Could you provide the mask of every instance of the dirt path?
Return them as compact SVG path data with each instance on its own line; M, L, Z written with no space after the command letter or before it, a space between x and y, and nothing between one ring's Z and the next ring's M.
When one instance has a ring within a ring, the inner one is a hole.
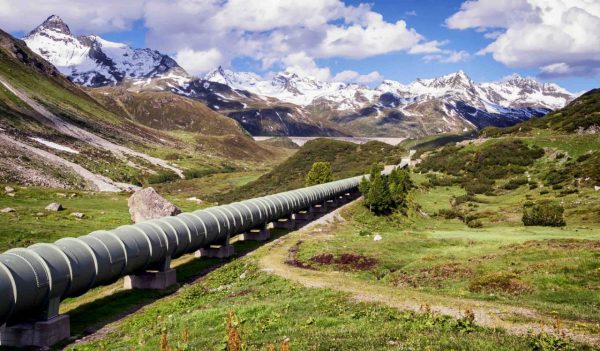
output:
M118 155L127 155L141 158L153 164L170 170L176 173L180 178L184 178L183 171L169 164L165 161L111 142L101 137L74 125L66 121L49 111L42 105L23 92L13 87L4 80L0 79L0 83L20 99L28 105L43 118L40 122L44 123L64 134L98 147L112 152Z
M475 321L480 325L488 327L500 327L513 334L524 335L531 331L535 333L546 332L552 334L562 334L577 342L590 344L594 345L600 343L600 336L587 334L575 331L575 322L563 323L559 331L552 327L555 321L551 316L543 315L534 310L526 308L473 300L441 296L424 293L408 289L397 288L380 284L370 284L342 272L328 272L299 268L285 263L290 255L290 249L306 238L314 239L324 235L318 225L333 225L335 221L344 221L340 214L341 208L307 225L300 230L289 234L274 241L268 248L269 252L259 260L260 267L264 271L301 284L306 287L315 288L326 288L347 293L356 301L381 303L398 309L419 312L426 306L433 312L451 316L455 318L461 318L467 309L472 310L475 316Z

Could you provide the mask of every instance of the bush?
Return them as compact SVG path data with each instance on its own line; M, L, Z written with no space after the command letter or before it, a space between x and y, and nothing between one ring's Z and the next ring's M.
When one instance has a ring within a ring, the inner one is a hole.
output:
M504 186L504 189L509 190L514 190L518 188L523 185L527 184L528 183L528 179L524 177L522 178L511 179L508 183L507 182Z
M154 174L149 176L148 181L149 184L157 184L161 183L170 182L179 179L179 177L176 173L172 172L160 172L156 174Z
M455 209L440 209L437 214L437 215L442 217L445 219L453 219L458 218L462 219L463 216L461 212Z
M525 226L548 226L557 227L566 225L563 216L564 208L558 204L554 203L541 203L533 206L524 208L522 220Z
M213 170L205 169L187 169L189 170L184 170L184 172L183 173L186 179L192 179L199 178L215 173Z
M511 272L494 272L492 273L486 274L475 279L469 284L469 291L480 293L498 293L500 292L515 295L530 292L534 289L529 284L521 280L519 276Z
M473 178L475 179L470 179L462 183L462 185L465 190L469 195L480 194L484 194L488 195L493 193L494 187L493 189L494 181L491 179L485 179Z
M467 226L470 228L479 228L483 227L483 223L479 220L478 219L474 219L467 222Z

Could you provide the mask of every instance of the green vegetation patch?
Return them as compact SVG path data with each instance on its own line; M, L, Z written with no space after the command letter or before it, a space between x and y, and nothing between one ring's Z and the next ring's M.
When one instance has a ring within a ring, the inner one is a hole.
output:
M417 170L424 171L442 172L455 177L455 181L460 181L469 194L477 194L492 193L495 180L511 175L521 174L538 159L544 155L544 150L536 146L529 146L520 140L500 140L498 141L489 141L478 147L447 146L428 155L418 166ZM443 184L439 183L433 185Z
M381 142L373 141L360 145L353 143L324 138L312 140L303 145L295 154L255 181L231 192L218 197L217 201L225 203L303 187L307 175L315 162L328 162L331 166L333 180L366 174L373 163L392 164L399 164L402 156L406 151L402 148L389 145Z
M261 272L249 258L232 262L213 272L196 284L185 288L175 296L163 299L146 307L143 313L137 313L125 319L101 339L68 348L75 350L96 350L100 349L121 350L158 350L161 346L182 350L225 349L228 341L226 330L235 327L238 340L244 350L265 350L272 344L281 344L285 339L292 350L395 350L399 349L460 350L529 350L530 338L513 336L500 331L478 327L467 318L456 321L450 318L429 313L419 314L403 312L376 304L351 302L345 295L327 290L304 288L277 277ZM227 323L228 315L235 316L234 322Z

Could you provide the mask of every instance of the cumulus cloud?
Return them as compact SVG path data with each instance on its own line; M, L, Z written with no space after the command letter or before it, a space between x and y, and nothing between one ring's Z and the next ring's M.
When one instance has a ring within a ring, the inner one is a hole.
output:
M191 74L198 74L206 72L218 66L222 59L222 54L218 50L214 48L204 51L195 51L186 47L185 49L179 51L175 57L175 60Z
M491 44L479 51L480 55L491 54L494 59L511 67L530 68L539 68L542 76L546 77L573 76L591 76L600 74L600 6L600 2L593 0L474 0L463 3L459 11L446 20L447 27L455 29L465 29L472 28L486 32L486 37L494 40Z
M283 59L283 64L287 67L286 70L292 73L296 73L303 76L309 76L324 81L330 80L331 74L329 68L323 68L319 67L313 59L303 52L295 53L289 55Z
M471 56L468 52L463 50L459 51L444 50L439 54L435 54L425 55L423 58L424 61L429 62L436 61L442 63L456 63L461 62L467 60Z
M367 74L362 75L356 71L350 70L346 70L338 73L332 78L333 81L351 83L368 84L379 81L383 80L383 76L377 71L373 71Z
M37 0L33 1L23 0L0 0L0 26L3 30L11 32L16 31L29 32L51 15L56 14L65 20L73 31L84 33L101 33L126 30L131 28L135 20L143 17L145 0L105 0L101 1L93 0L65 1L59 0Z
M310 65L309 60L334 57L363 58L394 52L421 54L437 52L441 42L427 39L403 20L388 22L368 4L348 5L341 0L304 0L300 1L278 0L136 0L129 1L115 0L82 0L78 1L58 0L0 0L0 26L9 31L28 31L40 23L50 14L58 14L78 33L102 33L129 29L135 21L142 21L147 29L146 45L167 53L173 53L183 67L197 73L212 63L228 66L234 58L244 57L259 61L265 71L280 65L299 70L307 70L318 76L327 76L327 69ZM199 62L203 58L206 64Z

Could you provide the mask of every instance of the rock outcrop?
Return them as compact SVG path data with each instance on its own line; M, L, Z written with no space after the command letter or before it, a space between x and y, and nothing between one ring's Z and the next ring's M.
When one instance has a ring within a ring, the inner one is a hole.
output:
M173 216L181 213L181 210L160 195L151 187L145 188L134 193L128 200L129 211L133 222L136 223L151 219L154 219L169 216Z

